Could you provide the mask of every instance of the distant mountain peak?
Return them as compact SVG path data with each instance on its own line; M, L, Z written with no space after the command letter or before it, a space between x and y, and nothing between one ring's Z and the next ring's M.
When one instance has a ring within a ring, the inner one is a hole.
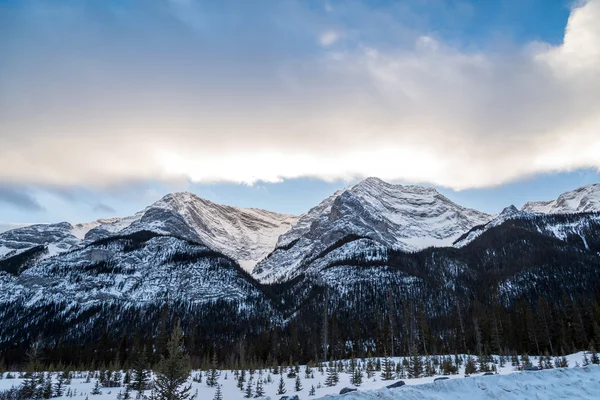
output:
M563 193L554 200L529 202L524 205L522 211L532 212L554 214L562 214L584 212L595 212L600 211L600 184L592 184L570 191Z

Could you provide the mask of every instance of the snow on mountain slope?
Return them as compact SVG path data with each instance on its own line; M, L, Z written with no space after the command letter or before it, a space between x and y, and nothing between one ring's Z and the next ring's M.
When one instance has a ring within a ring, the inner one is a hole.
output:
M600 212L600 183L586 186L561 194L556 200L548 201L529 202L524 205L520 211L513 206L508 207L486 224L475 227L455 241L453 245L456 247L463 247L487 230L493 227L497 226L510 219L521 218L530 218L534 213L543 214L570 214L588 212ZM553 224L543 228L547 234L551 234L559 239L564 240L566 233L577 232L580 227L569 224L561 226L561 223L553 223Z
M388 184L376 178L369 178L330 197L301 217L296 226L280 238L278 246L272 254L256 266L253 272L260 281L274 281L293 277L306 268L306 264L313 263L315 256L349 237L364 238L389 247L410 251L414 251L431 246L448 246L462 234L474 226L489 222L490 215L457 205L432 188Z
M144 210L130 217L102 221L84 236L89 241L110 236L116 233L125 234L142 230L146 230L183 237L200 242L234 259L245 269L250 270L274 248L280 235L288 231L297 220L297 217L258 209L247 209L217 204L201 198L189 192L182 192L167 195Z
M66 222L52 224L37 224L15 229L0 233L0 259L12 256L30 248L40 245L48 246L49 253L45 256L50 256L68 250L79 243L80 240L73 234L73 226Z
M191 193L174 193L166 196L148 208L151 209L164 209L174 211L180 215L193 230L201 242L214 249L235 259L244 269L251 270L257 262L263 259L275 246L279 237L290 229L298 219L297 217L253 208L247 209L217 204L201 198Z
M91 222L73 225L66 223L31 226L13 230L0 234L0 256L17 254L13 250L24 250L40 244L49 246L49 255L69 250L76 246L119 234L129 234L133 232L147 230L200 242L234 259L246 269L250 270L274 248L280 235L288 231L297 220L297 217L256 209L246 209L216 204L189 193L171 193L143 210L129 217L104 219Z
M600 184L592 184L561 194L556 200L529 202L524 205L522 209L523 211L543 213L554 214L568 213L585 212L595 212L600 211Z

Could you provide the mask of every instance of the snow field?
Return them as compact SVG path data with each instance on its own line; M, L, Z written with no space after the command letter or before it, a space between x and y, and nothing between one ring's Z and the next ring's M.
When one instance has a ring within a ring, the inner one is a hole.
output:
M343 398L349 400L434 399L439 400L474 399L600 399L600 366L579 367L583 362L583 352L566 356L570 367L531 372L517 372L508 359L504 367L497 366L498 374L494 376L482 376L481 372L465 378L463 362L458 375L448 375L449 380L434 382L435 378L441 375L411 379L401 379L406 383L405 387L394 389L384 388L400 379L386 380L381 380L381 372L377 371L373 378L368 379L363 371L363 383L358 387L351 385L351 374L343 372L339 374L339 383L332 387L325 387L326 372L321 373L317 367L312 368L314 378L305 378L305 366L300 366L301 391L295 392L295 378L287 378L285 371L283 375L287 396L298 395L300 400L325 398L332 399ZM108 400L117 399L118 394L125 391L125 387L109 388L101 388L102 393L97 395L91 394L97 379L92 379L86 383L87 372L75 372L71 384L64 389L70 390L71 396L64 395L55 399ZM218 382L220 384L224 400L235 399L243 399L250 375L247 370L244 391L237 387L237 381L232 370L221 370ZM253 398L257 380L262 378L265 397L274 400L283 397L277 393L281 375L271 373L267 370L257 371L252 375ZM191 374L192 394L197 393L197 400L212 400L217 387L209 387L206 382L206 371L193 370ZM10 372L16 378L8 379L6 372L0 380L0 391L20 386L23 380L18 372ZM356 388L357 392L339 396L339 391L346 387ZM192 377L196 377L202 373L202 383L193 381ZM537 365L538 357L530 357L532 365ZM315 396L309 396L311 386L315 386ZM52 381L56 383L57 373L51 373ZM392 358L395 363L401 363L403 358ZM131 392L132 400L135 399L135 393ZM151 391L146 391L144 395L149 396ZM362 363L361 358L355 361Z

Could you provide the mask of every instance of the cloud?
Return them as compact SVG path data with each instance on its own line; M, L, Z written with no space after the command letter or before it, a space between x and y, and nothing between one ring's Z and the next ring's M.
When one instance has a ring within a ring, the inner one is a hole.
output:
M4 49L0 73L0 181L8 183L100 187L147 180L209 182L277 182L287 178L309 177L330 180L377 176L389 180L429 183L457 189L492 186L541 173L600 167L600 47L600 0L591 0L572 10L562 45L534 42L511 48L471 50L457 46L430 32L417 32L379 10L363 10L358 1L341 4L323 16L294 2L283 2L275 8L242 9L225 15L202 2L149 2L147 7L136 9L124 5L98 10L75 3L62 7L34 1L0 18L0 48ZM342 49L332 45L336 38L321 36L333 25L348 33ZM375 40L375 32L383 32L395 41ZM351 11L362 18L343 19ZM281 15L295 15L294 19L282 20Z
M319 37L319 41L321 45L326 47L332 45L337 42L340 38L340 34L338 32L331 30L330 30L323 32Z
M105 204L99 203L93 207L92 211L99 213L110 214L116 214L117 211L113 208Z
M4 186L0 186L0 202L4 203L19 209L27 211L38 212L44 211L44 209L33 196L30 195L26 190L14 187Z

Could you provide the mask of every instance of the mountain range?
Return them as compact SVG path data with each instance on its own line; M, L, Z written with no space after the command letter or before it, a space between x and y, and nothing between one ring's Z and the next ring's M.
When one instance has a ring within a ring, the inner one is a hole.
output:
M255 337L258 343L271 331L288 332L291 322L315 342L320 341L314 315L323 311L340 323L361 322L353 332L330 334L341 340L375 344L380 339L372 335L382 330L381 317L392 313L405 320L392 324L412 339L391 344L409 351L411 346L443 346L457 329L469 330L477 307L490 307L510 319L519 301L548 297L548 301L565 293L581 302L595 295L600 284L600 185L589 185L561 195L554 201L528 203L520 210L511 205L495 216L458 205L432 188L390 184L373 177L333 194L301 216L219 205L189 193L172 193L134 215L79 224L61 223L29 226L0 233L0 320L0 350L19 352L35 337L41 335L55 347L60 343L80 344L95 340L109 327L112 341L146 325L151 333L162 303L169 303L191 330L202 326L205 343L233 346L236 337ZM477 328L489 336L498 320L477 322ZM427 318L430 338L425 339L421 318Z

